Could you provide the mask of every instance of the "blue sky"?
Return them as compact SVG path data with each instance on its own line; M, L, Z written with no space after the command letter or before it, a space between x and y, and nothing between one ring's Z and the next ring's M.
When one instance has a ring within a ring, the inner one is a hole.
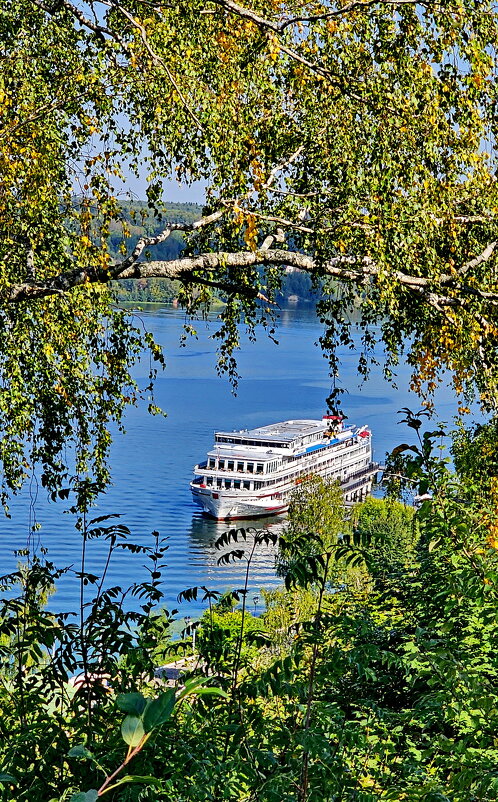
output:
M205 182L197 181L190 185L180 184L174 180L165 182L164 200L167 201L183 203L192 202L202 204L204 203L205 187ZM132 174L127 173L126 182L117 187L120 194L124 192L130 192L140 200L145 200L147 183L145 179L145 170L144 177L139 179Z

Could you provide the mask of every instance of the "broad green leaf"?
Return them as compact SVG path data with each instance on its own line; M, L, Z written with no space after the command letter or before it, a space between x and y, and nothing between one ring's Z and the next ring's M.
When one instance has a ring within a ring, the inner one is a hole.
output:
M141 693L137 692L132 692L125 694L121 694L117 696L116 701L117 707L123 712L133 715L140 716L143 712L147 704L147 701Z
M143 715L143 725L146 732L149 732L166 722L170 717L176 701L175 692L173 689L169 689L156 699L148 702Z
M75 794L70 798L69 802L95 802L98 798L98 793L96 789L92 789L86 792L80 792Z
M204 685L209 681L208 677L199 676L191 678L185 682L184 688L178 698L180 698L187 693L191 693L195 688L200 687Z
M187 681L183 690L178 696L178 700L180 700L194 694L199 695L216 695L225 698L229 698L224 690L211 686L206 687L206 683L210 680L206 677L197 677Z
M191 692L193 694L201 696L204 695L208 695L215 696L227 699L230 699L229 695L223 689L215 687L205 687L198 689Z
M129 715L123 721L121 728L121 733L124 741L131 747L136 747L140 742L145 734L144 725L142 720L143 719L137 716Z
M0 783L4 783L17 784L17 780L14 776L10 774L5 772L1 772L0 775Z
M86 748L83 744L79 744L70 749L68 753L68 757L71 757L79 759L93 759L93 755L91 751Z

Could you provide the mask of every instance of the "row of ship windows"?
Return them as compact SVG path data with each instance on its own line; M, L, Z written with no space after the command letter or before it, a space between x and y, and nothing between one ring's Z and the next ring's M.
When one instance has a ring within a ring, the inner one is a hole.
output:
M282 479L273 479L265 482L255 481L226 479L210 477L203 477L203 483L209 487L215 487L218 489L255 490L281 483ZM308 471L297 471L285 477L285 481L294 481L304 475L308 475ZM320 464L320 470L332 464L333 460L328 461ZM350 465L342 469L344 479L348 474L347 468L352 466ZM363 464L368 465L371 460L365 459Z
M271 473L279 467L279 463L275 461L266 464L240 461L226 460L221 459L217 460L211 457L208 461L208 468L215 469L242 472L246 472L252 474L256 474ZM333 457L325 462L320 462L320 465L332 465L338 455L334 454ZM368 463L368 459L365 461Z
M232 438L220 438L216 437L214 442L219 443L235 444L242 446L256 446L269 449L280 449L284 448L287 449L297 444L295 443L282 443L245 440L239 440ZM306 438L299 444L303 447L307 446L311 442L320 442L321 437L310 440ZM351 446L353 442L353 439L349 439L335 448L347 447ZM324 447L328 447L329 443L324 443Z
M260 463L237 461L219 459L217 465L217 460L214 458L209 458L208 463L208 468L232 471L262 474L265 472L264 468L264 464ZM277 463L271 463L267 468L267 472L271 467L272 471L276 467Z
M318 436L305 437L298 444L294 441L293 443L287 442L271 442L233 438L229 437L215 437L215 443L221 443L232 444L242 446L253 446L270 449L287 449L299 445L304 447L312 443L319 443L322 439L322 435ZM336 447L350 447L353 443L353 438L349 438Z
M260 474L267 473L271 473L277 469L282 463L277 460L265 464L261 463L219 459L211 457L208 460L208 468L213 469ZM351 439L333 449L335 453L339 450L352 446L353 442ZM295 458L290 458L291 461L303 459L301 455ZM361 445L366 451L366 446ZM324 449L328 446L324 444Z
M268 442L262 441L241 439L225 437L215 437L215 443L227 443L241 445L256 446L270 449L277 448L289 448L291 444L287 442Z
M292 446L298 445L305 446L311 443L316 443L323 439L323 432L307 435L302 437L300 441L295 440L291 443L287 441L277 442L279 441L272 441L256 440L236 437L222 436L215 436L215 442L222 443L227 443L240 445L257 446L267 448L290 448Z
M233 489L238 490L242 489L247 490L258 490L263 486L263 482L256 481L254 482L245 480L215 479L212 477L204 477L204 484L209 487L215 487L218 489Z

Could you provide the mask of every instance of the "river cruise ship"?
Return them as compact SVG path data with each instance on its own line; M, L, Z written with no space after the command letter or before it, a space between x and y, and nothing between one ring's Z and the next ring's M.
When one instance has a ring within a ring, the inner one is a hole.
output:
M370 491L378 466L372 462L371 433L367 426L344 425L337 416L324 416L323 420L291 420L247 430L215 432L215 443L206 460L194 467L195 478L190 484L194 500L205 513L218 520L242 519L281 514L287 511L293 489L311 475L340 481L346 505L363 499Z

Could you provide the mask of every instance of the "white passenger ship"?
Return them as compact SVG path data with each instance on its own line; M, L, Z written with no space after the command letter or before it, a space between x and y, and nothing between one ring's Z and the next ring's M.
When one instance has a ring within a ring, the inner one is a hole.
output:
M279 514L287 511L293 489L310 475L317 475L340 482L346 505L361 500L371 489L373 478L379 467L372 460L371 432L366 425L360 428L353 425L344 426L341 419L336 416L326 416L321 420L290 420L253 429L228 432L221 431L215 432L215 443L206 460L194 467L196 477L190 484L194 500L201 506L204 512L219 520L241 519Z

